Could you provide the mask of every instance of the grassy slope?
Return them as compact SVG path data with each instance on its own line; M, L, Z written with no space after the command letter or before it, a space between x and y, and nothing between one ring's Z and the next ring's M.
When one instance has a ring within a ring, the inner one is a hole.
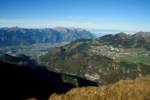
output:
M99 87L89 87L77 88L73 89L65 94L60 95L54 94L51 96L50 96L49 100L150 100L150 77L142 77L144 78L139 78L135 80L122 80L114 84L110 85L106 85Z
M84 75L90 75L95 77L95 75L99 75L99 77L95 80L98 81L100 80L101 85L102 84L108 84L116 82L120 80L121 79L133 79L139 76L144 76L149 75L150 67L142 64L140 63L144 63L144 60L148 60L146 61L149 62L148 57L144 59L140 55L136 54L139 53L143 52L143 49L135 49L137 48L129 49L125 49L128 53L129 51L129 55L124 55L121 59L120 57L117 59L121 60L118 62L114 61L114 60L104 56L100 55L95 55L91 53L89 53L90 46L97 46L104 45L98 41L94 40L77 40L79 41L75 41L70 44L63 46L64 47L54 48L52 51L45 55L41 57L41 60L45 62L48 62L48 67L49 69L59 71L57 72L70 73L81 77L85 77L88 78ZM143 61L141 60L142 58L143 60Z

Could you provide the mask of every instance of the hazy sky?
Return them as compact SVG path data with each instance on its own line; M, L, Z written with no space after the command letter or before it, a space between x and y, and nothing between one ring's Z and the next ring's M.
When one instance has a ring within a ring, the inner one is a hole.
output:
M111 30L132 31L150 31L150 0L0 0L0 27L10 26L31 27L41 27L39 28L48 27L62 26L65 27L79 27L88 29L93 30Z

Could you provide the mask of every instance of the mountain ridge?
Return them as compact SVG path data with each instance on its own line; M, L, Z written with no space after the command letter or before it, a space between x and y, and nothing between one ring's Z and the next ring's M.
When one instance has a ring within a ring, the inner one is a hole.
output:
M121 32L121 33L116 34L114 35L110 34L102 36L103 37L98 38L100 41L105 42L114 46L121 46L129 48L128 47L134 48L135 46L135 48L138 47L142 47L147 49L150 50L150 44L149 46L150 42L150 32L138 32L132 35Z
M19 45L28 45L38 43L53 43L70 42L79 39L91 39L95 37L92 33L83 29L73 28L63 28L62 26L61 30L57 28L50 28L40 29L36 29L30 28L32 29L25 28L13 27L11 28L0 28L0 46L4 46Z

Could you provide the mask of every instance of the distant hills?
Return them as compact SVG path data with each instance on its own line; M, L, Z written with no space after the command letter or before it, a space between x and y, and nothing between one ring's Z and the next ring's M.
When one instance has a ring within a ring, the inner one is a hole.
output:
M133 35L128 35L124 33L120 33L115 35L106 35L101 37L94 40L88 39L84 40L84 39L74 41L64 46L55 48L51 50L47 55L41 56L41 60L44 64L48 66L48 69L53 70L60 72L63 72L80 76L86 78L90 80L97 81L101 84L108 84L113 83L121 79L133 79L137 77L145 76L150 75L150 54L149 50L150 38L150 33L144 32L140 32Z
M59 27L51 29L52 28L40 29L29 29L16 27L12 27L10 28L0 28L0 46L6 46L23 45L28 45L36 43L51 43L51 44L55 43L68 42L79 39L90 39L94 38L94 35L88 31L82 29L74 28L67 28Z
M150 32L137 32L136 34L132 35L130 35L122 32L115 35L111 35L113 34L106 35L102 37L99 38L99 40L100 40L114 46L120 46L134 48L140 47L150 50Z

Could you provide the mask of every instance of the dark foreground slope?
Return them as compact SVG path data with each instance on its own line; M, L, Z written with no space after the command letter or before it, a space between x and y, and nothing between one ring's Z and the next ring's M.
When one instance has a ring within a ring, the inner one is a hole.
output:
M48 98L49 95L53 93L64 93L66 92L77 85L79 86L96 85L94 82L82 79L78 77L66 75L67 74L60 74L46 70L44 67L39 67L41 66L36 67L36 69L32 69L32 67L30 66L24 66L16 65L0 62L0 69L1 67L0 74L0 91L1 93L0 98L4 97L5 99L6 100L10 100L8 99L15 100L22 100L33 97L40 99L44 99ZM77 83L73 83L72 80L76 80ZM68 81L67 79L68 78L72 81Z
M150 100L150 77L144 77L134 80L122 80L114 84L110 85L106 85L99 87L90 87L76 88L71 90L65 94L61 95L58 95L54 94L51 96L50 96L49 100Z

